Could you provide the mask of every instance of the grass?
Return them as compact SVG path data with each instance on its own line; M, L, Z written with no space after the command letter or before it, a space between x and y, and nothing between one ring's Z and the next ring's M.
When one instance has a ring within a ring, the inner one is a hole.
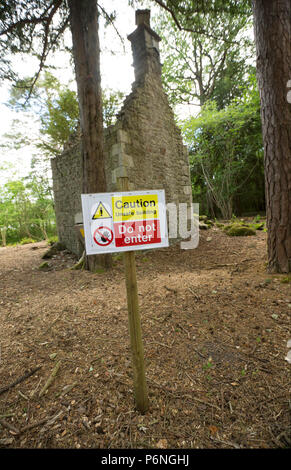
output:
M32 239L34 238L30 238L26 237L28 238L24 238L18 243L21 245L35 243L39 240Z

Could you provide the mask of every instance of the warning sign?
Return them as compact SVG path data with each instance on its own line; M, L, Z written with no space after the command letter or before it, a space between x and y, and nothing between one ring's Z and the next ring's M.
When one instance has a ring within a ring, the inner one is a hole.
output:
M94 220L99 219L110 218L112 217L108 210L102 202L103 201L100 201L95 212L94 213L92 219Z
M103 193L82 195L82 204L86 251L87 255L102 253L136 250L151 248L155 248L168 246L168 238L166 216L165 197L164 190L141 191L114 193Z
M139 220L150 219L154 219L158 218L158 194L150 195L127 196L117 197L119 196L113 198L113 215L114 221Z
M155 219L156 220L151 220L130 222L126 222L118 223L114 224L115 238L117 247L129 246L133 246L156 243L161 243L161 238L160 225L159 220Z

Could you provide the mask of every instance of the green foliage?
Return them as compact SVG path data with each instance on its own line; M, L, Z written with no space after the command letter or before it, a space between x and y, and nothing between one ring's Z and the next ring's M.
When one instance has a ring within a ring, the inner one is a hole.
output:
M48 96L46 103L46 109L41 118L41 133L44 137L44 140L37 146L50 154L59 154L70 136L76 128L79 117L78 103L76 93L68 88L63 87L59 87L57 97L52 97Z
M65 143L76 128L79 117L79 112L76 92L70 89L69 85L63 86L58 79L49 72L45 72L39 76L32 93L26 85L32 80L28 77L18 81L10 90L10 97L8 105L14 110L18 110L25 111L26 115L38 116L41 138L36 138L33 142L36 148L41 150L43 155L47 157L55 156L61 152ZM18 140L20 144L18 147L26 143L25 138L18 130L19 135ZM11 140L14 145L17 141L13 132ZM26 100L29 93L31 93L29 101ZM9 134L5 136L9 139Z
M120 109L120 108L125 96L124 92L107 89L102 91L103 118L104 126L108 127L116 122L117 115Z
M256 85L255 77L251 76L247 87L241 91L241 97L235 99L224 109L218 110L215 102L208 102L202 108L200 115L196 118L191 118L183 122L182 129L190 150L190 158L193 193L193 200L201 204L201 211L209 213L213 216L219 215L226 219L231 219L233 212L240 214L243 211L253 210L258 211L264 209L264 183L263 150L260 115L260 109L259 96Z
M25 85L30 79L28 78L18 81L16 86L12 87L10 93L9 106L15 110L24 109L28 112L32 112L39 116L41 139L36 141L36 147L42 151L42 155L48 157L55 156L61 153L65 145L76 130L79 124L79 110L77 93L70 88L70 84L66 85L62 85L58 79L50 72L46 72L40 76L35 85L28 104L26 101L28 90ZM115 123L117 113L124 97L123 93L119 91L107 90L102 92L103 110L103 120L106 127ZM18 131L16 135L14 131L11 135L6 134L6 137L12 144L17 149L28 142L28 138Z
M212 368L213 366L213 364L211 360L208 360L207 363L204 364L202 368L204 369L202 370L208 370Z
M2 244L5 245L3 236L5 228L5 242L9 244L19 242L28 238L34 241L38 240L45 239L50 235L54 235L56 230L52 198L50 188L47 180L40 176L31 175L15 181L8 181L0 190L0 225L2 237Z
M59 85L56 89L56 94L52 99L49 95L45 103L46 109L41 118L41 132L45 139L37 146L44 150L49 155L57 155L62 151L64 146L78 126L79 120L79 111L77 93L64 86ZM119 91L107 90L102 92L103 112L103 121L106 128L115 122L117 113L120 107L124 94Z
M254 60L254 47L247 33L251 25L251 12L250 8L240 9L228 9L219 1L209 1L202 5L197 2L183 2L167 1L167 5L171 8L172 15L164 13L158 15L155 19L155 28L162 38L161 47L163 66L163 82L172 104L179 104L183 102L202 105L209 100L215 100L218 109L225 107L236 97L240 95L240 88L246 80L248 75L255 68L248 64L248 59Z
M58 242L58 236L56 235L54 236L52 236L48 237L47 241L48 245L52 246L54 244Z
M23 238L20 242L20 245L22 245L34 243L36 242L36 240L31 238L25 237L27 238Z

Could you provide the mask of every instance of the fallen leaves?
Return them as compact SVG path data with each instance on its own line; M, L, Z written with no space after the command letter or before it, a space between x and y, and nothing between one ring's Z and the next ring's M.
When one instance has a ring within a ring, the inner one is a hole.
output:
M213 436L218 432L218 428L214 425L210 425L208 428L210 431L212 436Z
M156 448L159 449L167 449L168 447L168 443L167 439L160 439L156 444Z
M12 382L33 364L42 364L41 371L8 390L1 397L1 417L18 430L27 429L21 438L7 427L0 426L0 446L26 447L107 448L147 448L168 449L177 448L270 447L282 446L286 439L284 435L288 425L288 390L290 366L285 360L290 298L289 285L273 282L264 296L254 286L266 278L262 261L265 251L265 240L258 238L258 247L250 248L244 240L228 240L224 243L223 235L211 233L213 240L210 244L203 239L199 248L182 253L176 246L149 254L152 262L145 264L137 271L150 405L150 411L141 417L135 409L123 270L111 270L106 276L93 275L85 271L74 272L62 269L40 272L33 278L33 264L38 265L40 254L29 250L29 257L21 247L8 261L10 247L1 260L1 287L9 304L9 315L0 316L1 337L1 359L4 365L1 387ZM59 359L63 364L55 380L42 397L37 396ZM230 266L239 266L247 255L249 268L242 273L229 273ZM23 273L14 269L16 254L25 264ZM263 364L272 370L267 381L262 371ZM258 324L261 330L252 335ZM263 341L264 329L268 333ZM34 329L27 329L33 323ZM62 415L53 420L62 411Z

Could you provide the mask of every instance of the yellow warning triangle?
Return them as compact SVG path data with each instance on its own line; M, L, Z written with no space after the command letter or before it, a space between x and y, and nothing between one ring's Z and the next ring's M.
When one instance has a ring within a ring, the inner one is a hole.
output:
M93 219L100 219L109 218L113 217L111 215L101 201L100 201L94 214L92 218Z

